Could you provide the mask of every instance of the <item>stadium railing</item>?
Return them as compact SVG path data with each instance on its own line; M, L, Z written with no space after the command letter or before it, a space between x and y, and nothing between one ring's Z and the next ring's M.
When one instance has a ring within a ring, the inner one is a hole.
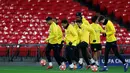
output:
M6 57L7 61L12 61L17 58L18 58L22 59L19 61L23 61L23 57L24 58L26 59L30 57L35 59L35 61L39 61L41 58L45 58L45 50L46 44L0 44L0 59L5 59ZM122 44L123 45L118 45L119 49L118 49L121 54L130 54L130 45ZM102 56L104 53L105 47L106 46L102 45ZM61 52L61 55L65 54L64 53L64 47ZM50 55L53 56L53 51L51 51ZM111 50L110 54L113 54ZM91 52L90 48L89 46L89 49Z

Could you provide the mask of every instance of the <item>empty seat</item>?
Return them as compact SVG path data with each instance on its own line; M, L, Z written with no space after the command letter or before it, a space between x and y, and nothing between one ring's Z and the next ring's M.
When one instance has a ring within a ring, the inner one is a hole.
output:
M8 56L8 49L4 46L0 46L0 57L7 56Z
M18 56L19 50L20 49L16 46L14 47L9 47L9 56L14 57L14 56Z
M38 48L36 47L30 47L29 50L29 56L33 57L37 57L38 53Z
M100 11L103 12L107 12L108 15L110 15L114 14L115 18L119 19L117 20L123 19L123 23L128 24L130 21L128 15L129 17L129 13L127 14L125 15L127 16L121 17L122 13L123 15L124 9L126 13L126 11L130 12L128 10L130 9L129 6L129 0L93 0L93 6L97 7L98 5L100 7Z
M19 56L24 57L29 56L29 47L20 47L19 50Z
M46 48L45 47L47 46L43 45L39 47L40 51L39 49L40 53L40 56L43 57L45 56L45 52Z

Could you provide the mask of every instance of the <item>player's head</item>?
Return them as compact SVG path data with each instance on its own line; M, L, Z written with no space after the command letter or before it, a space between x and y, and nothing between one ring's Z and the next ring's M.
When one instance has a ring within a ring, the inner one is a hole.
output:
M76 20L77 25L80 26L81 26L82 22L83 24L82 20Z
M67 20L65 19L61 21L61 23L64 29L68 29L67 28L69 24Z
M52 19L57 25L58 23L58 19L54 18Z
M93 23L98 23L98 16L96 15L94 16L93 16L91 20L92 20Z
M106 25L108 21L108 19L103 16L100 16L98 20L100 22L104 25Z
M105 19L105 17L101 15L101 17L100 15L98 21L102 23L104 23Z
M73 21L70 23L74 26L76 23L75 19L74 21Z
M81 12L77 12L76 15L76 20L82 20L82 16Z
M53 20L52 21L52 17L48 17L47 16L46 21L49 25L52 24Z

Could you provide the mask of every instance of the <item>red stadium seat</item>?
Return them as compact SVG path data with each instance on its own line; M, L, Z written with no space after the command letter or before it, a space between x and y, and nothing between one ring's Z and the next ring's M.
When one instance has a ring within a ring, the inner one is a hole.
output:
M29 47L20 47L19 50L19 56L21 57L25 57L29 55Z
M128 15L127 13L125 17L121 17L121 15L122 15L124 10L130 10L129 5L129 0L93 0L93 4L94 6L98 6L99 5L101 13L102 12L104 12L106 8L107 12L107 14L110 15L113 13L114 13L114 15L119 21L119 19L123 19L123 22L126 24L130 22L129 17L126 17L130 14L128 12ZM116 9L116 10L115 11L115 9Z
M43 57L45 56L45 49L46 51L45 46L40 46L39 50L40 48L40 56Z
M18 56L19 49L16 45L15 47L9 47L9 56L13 57L14 56Z
M0 57L7 56L8 56L8 49L6 47L0 46Z
M50 56L54 56L54 51L52 50L51 49Z
M126 48L124 52L126 54L130 54L130 46L126 47Z
M37 57L38 53L37 50L38 52L38 48L36 47L30 47L29 50L29 56L33 57Z

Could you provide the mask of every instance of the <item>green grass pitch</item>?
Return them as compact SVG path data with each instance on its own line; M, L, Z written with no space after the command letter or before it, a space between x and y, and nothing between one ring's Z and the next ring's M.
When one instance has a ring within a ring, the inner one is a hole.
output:
M0 73L94 73L90 70L91 69L87 70L84 68L80 70L70 70L68 69L64 71L60 71L58 67L57 66L52 69L48 70L46 70L46 65L45 67L35 66L0 66ZM118 67L109 67L109 71L107 72L94 72L97 73L124 73L123 68L124 67L120 66ZM130 67L129 70L125 73L130 73Z

